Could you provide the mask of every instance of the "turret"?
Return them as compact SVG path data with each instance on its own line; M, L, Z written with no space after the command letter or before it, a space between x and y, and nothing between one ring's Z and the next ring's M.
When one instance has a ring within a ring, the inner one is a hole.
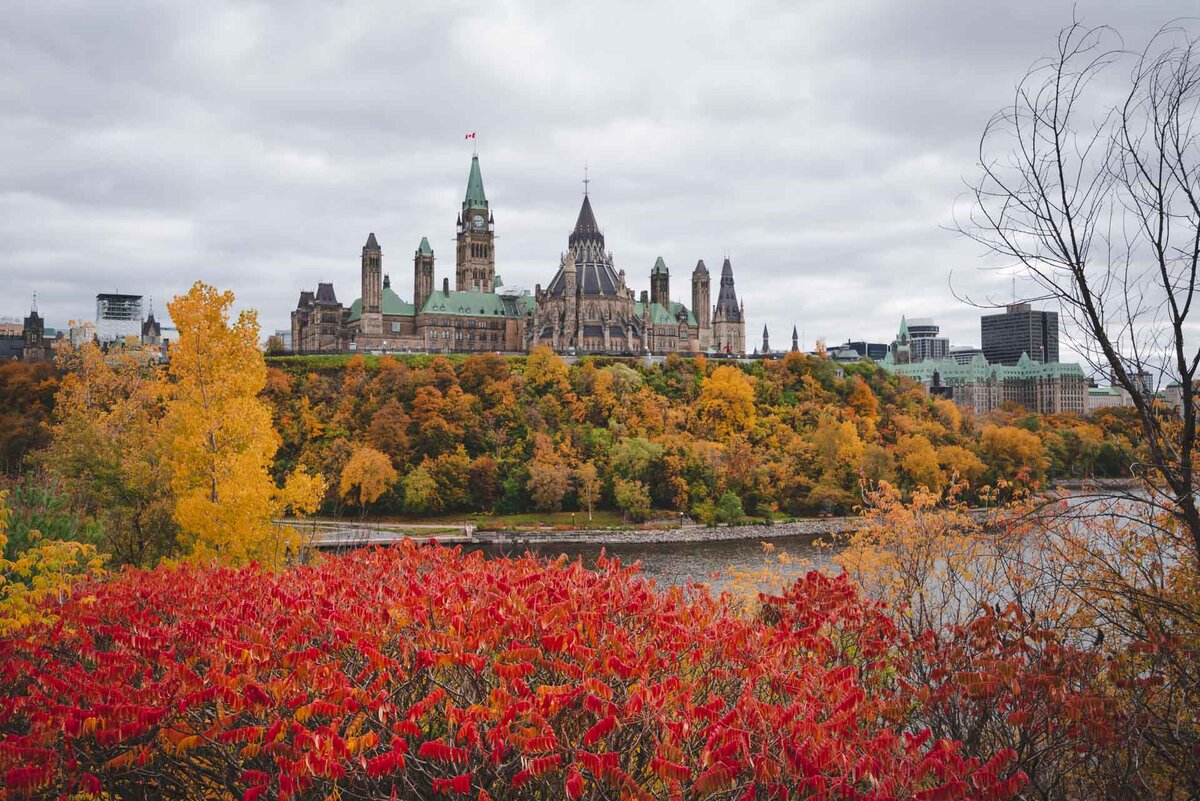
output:
M651 285L650 296L651 302L659 304L665 308L669 308L670 301L669 286L669 272L661 255L652 268L650 281Z
M764 355L770 353L769 341L769 337L767 325L764 324L764 327L762 337L762 352Z
M434 253L426 237L422 237L419 245L414 254L414 308L419 311L433 291L434 287L434 276L435 260Z
M799 352L799 339L797 329L794 325L792 335L792 343L791 352Z
M369 236L362 250L361 295L361 332L365 334L382 334L382 252L373 231Z

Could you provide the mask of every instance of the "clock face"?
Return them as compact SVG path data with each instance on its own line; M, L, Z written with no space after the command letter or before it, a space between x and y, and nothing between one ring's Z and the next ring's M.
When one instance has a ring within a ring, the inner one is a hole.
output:
M484 218L480 215L475 215L473 219L473 225L474 229L478 230L482 230L484 226L485 222Z

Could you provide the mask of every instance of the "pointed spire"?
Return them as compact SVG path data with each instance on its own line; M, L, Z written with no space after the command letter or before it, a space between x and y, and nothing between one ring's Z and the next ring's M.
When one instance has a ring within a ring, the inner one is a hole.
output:
M907 342L909 339L909 333L905 314L903 315L899 331L897 337L897 342Z
M799 340L797 328L794 324L792 335L792 346L791 350L794 352L799 352Z
M463 204L463 211L470 209L488 209L488 203L485 194L479 164L478 155L472 157L471 168L465 198Z
M418 252L420 255L433 256L433 251L427 237L423 236L419 245Z
M768 326L764 324L762 339L762 353L767 354L770 352Z
M656 261L651 273L652 275L665 274L669 274L663 258L659 256Z
M572 247L581 242L596 242L603 250L603 237L591 206L589 196L585 196L580 210L574 230L569 238L569 243Z
M726 256L722 268L722 283L724 283L724 279L728 278L732 284L733 274L730 259Z
M695 268L692 274L700 274L707 275L708 271L705 264L703 260L698 260Z
M381 250L374 233L372 231L368 237L363 249L366 251L377 251Z

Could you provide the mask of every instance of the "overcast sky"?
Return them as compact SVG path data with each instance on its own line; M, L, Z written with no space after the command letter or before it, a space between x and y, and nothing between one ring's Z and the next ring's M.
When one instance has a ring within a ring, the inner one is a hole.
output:
M976 168L978 135L1034 59L1053 50L1056 32L1075 14L1087 24L1112 24L1138 47L1158 25L1196 9L1186 0L986 2L973 0L680 3L328 2L226 3L19 0L4 4L0 56L0 316L21 317L34 293L50 326L93 317L96 292L117 290L150 296L161 318L166 300L199 279L234 290L241 306L257 307L264 332L286 327L300 291L330 280L346 305L359 295L359 253L369 231L377 234L394 290L412 299L412 254L424 234L437 253L437 281L454 273L454 223L465 189L472 147L463 134L476 130L485 187L497 221L497 271L508 285L548 284L578 212L586 161L594 209L616 261L636 290L649 289L649 269L661 254L671 271L671 295L690 304L690 272L701 257L716 277L725 252L731 256L752 348L768 323L774 348L787 347L793 323L812 341L891 340L902 314L934 317L955 344L979 344L978 311L955 300L953 290L1008 299L1011 279L985 267L979 247L948 231L952 206Z

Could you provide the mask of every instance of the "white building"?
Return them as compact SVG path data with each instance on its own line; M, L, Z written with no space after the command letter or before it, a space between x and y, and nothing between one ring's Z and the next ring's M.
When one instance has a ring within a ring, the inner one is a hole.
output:
M142 296L111 293L101 293L96 296L96 321L95 332L101 344L123 341L131 337L140 342L142 335L143 311Z

